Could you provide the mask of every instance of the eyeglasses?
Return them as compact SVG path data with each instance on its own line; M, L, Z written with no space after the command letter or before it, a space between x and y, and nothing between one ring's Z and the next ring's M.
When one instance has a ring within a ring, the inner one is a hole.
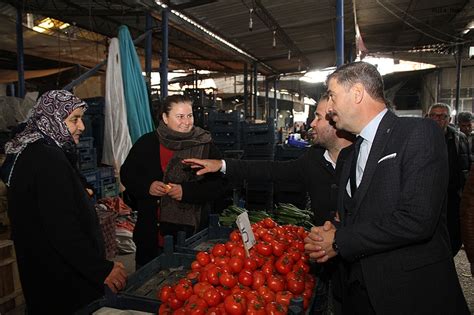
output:
M431 113L427 116L430 118L434 118L438 119L443 120L448 118L448 115L446 114L437 114Z

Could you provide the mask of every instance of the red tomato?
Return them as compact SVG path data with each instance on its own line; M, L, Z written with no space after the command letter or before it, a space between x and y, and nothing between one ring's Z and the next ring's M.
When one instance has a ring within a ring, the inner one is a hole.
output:
M240 284L247 286L251 286L253 283L253 277L252 272L251 272L248 270L243 270L239 273L238 280Z
M290 247L288 250L288 254L291 258L294 263L298 262L301 258L302 254L296 247Z
M219 280L221 285L227 288L233 288L237 283L238 282L236 277L234 275L225 273L220 275Z
M219 244L214 245L214 247L212 249L212 254L216 257L222 256L226 255L226 248L225 244L217 243Z
M265 280L266 280L264 273L261 271L254 271L253 274L253 278L252 287L254 290L258 290L261 286L265 284Z
M252 298L248 298L248 304L247 315L266 315L265 308L265 302L261 296L257 296Z
M292 270L293 266L293 262L290 256L285 254L278 258L276 262L275 263L275 267L277 271L281 274L286 274Z
M274 221L272 220L274 219L269 218L265 218L262 222L264 227L269 228L273 228L277 226L276 222Z
M196 258L198 262L201 266L205 266L210 263L211 259L210 260L210 255L206 252L205 252L202 251L197 253Z
M207 271L207 280L210 284L215 285L220 285L219 278L222 273L221 268L216 266Z
M257 263L255 259L251 258L245 258L244 261L244 269L248 270L253 271L257 269Z
M186 314L191 314L195 315L202 314L206 314L207 304L205 300L201 298L194 295L187 300L184 305L184 309Z
M233 248L231 252L231 256L237 256L243 258L247 257L246 256L245 249L242 247L237 247Z
M167 302L170 295L174 290L173 289L170 285L166 285L161 288L162 289L158 292L157 296L159 300L163 303L165 303Z
M265 308L266 312L267 315L282 315L287 314L288 309L287 308L287 307L276 302L271 302L267 304Z
M267 286L263 285L265 286L261 286L258 290L258 292L262 298L263 298L266 303L273 302L274 302L276 297L274 292Z
M261 240L266 242L270 243L274 240L273 236L269 233L268 232L266 233L261 235Z
M281 291L276 293L276 302L281 304L284 305L289 306L290 302L294 295L291 292L287 291Z
M193 290L194 294L198 296L198 297L202 297L204 293L208 288L212 287L209 283L205 282L199 282L194 285Z
M184 307L180 307L182 308L178 308L177 310L174 310L172 314L175 315L186 315L186 313Z
M188 280L185 281L187 282L182 282L178 283L175 287L175 292L176 296L179 300L184 301L188 299L193 293L193 290L191 282Z
M196 260L192 262L191 267L192 270L197 270L201 269L201 266L197 260Z
M215 258L215 264L218 266L224 266L228 265L230 258L231 257L225 256L220 256Z
M273 265L274 264L270 262L266 262L261 268L261 270L267 278L272 275L273 275L275 270Z
M287 248L287 246L285 245L280 241L273 240L272 245L272 249L273 255L278 257L282 256Z
M308 264L304 262L300 259L300 260L296 262L293 266L293 271L298 272L296 273L307 274L310 270L310 268Z
M247 305L246 298L242 294L236 293L231 295L230 295L225 298L224 304L226 312L232 315L238 315L245 314L247 310Z
M229 261L229 266L232 273L238 273L242 270L244 266L244 262L241 258L237 256L233 256Z
M239 231L237 230L235 230L230 233L230 240L233 241L237 242L238 241L242 241L242 239Z
M208 306L216 306L221 302L222 298L221 294L215 288L211 287L206 291L204 292L203 298L206 302Z
M229 254L231 252L233 248L238 247L238 243L237 242L229 241L225 243L226 250Z
M217 307L210 307L207 311L206 315L223 315L223 312Z
M272 275L268 278L267 283L268 287L274 292L276 292L283 291L285 288L285 282L283 278L281 276L277 275Z
M176 310L182 306L183 305L183 301L178 299L176 296L177 295L174 292L170 293L170 294L167 302L170 307L174 310Z
M216 287L216 289L220 294L223 300L224 299L226 299L224 298L231 294L231 290L227 288L221 287L223 286L220 286Z
M172 315L173 311L169 305L165 303L163 303L162 305L161 303L158 313L160 315Z
M257 252L262 255L264 256L268 256L272 254L272 247L270 243L263 241L258 243L257 242L256 248Z

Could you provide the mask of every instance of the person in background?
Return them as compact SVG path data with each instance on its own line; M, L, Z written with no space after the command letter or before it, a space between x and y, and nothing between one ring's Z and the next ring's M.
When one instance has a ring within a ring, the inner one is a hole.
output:
M451 107L443 103L438 103L431 106L428 111L428 117L436 122L443 131L445 138L445 145L448 151L449 173L449 180L447 190L448 192L447 223L453 255L455 257L462 245L460 230L460 220L459 209L461 196L465 181L470 168L470 157L467 138L464 134L456 130L453 126L449 125L451 118Z
M461 234L464 247L470 266L471 276L474 276L474 171L472 166L463 193L461 201L460 209L461 225Z
M344 286L343 305L344 314L385 314L470 314L459 283L449 245L449 238L446 226L446 201L448 166L448 158L442 132L433 121L426 119L398 117L387 108L382 77L375 66L365 62L355 62L341 66L326 79L330 100L328 110L338 129L343 129L358 136L353 145L340 152L347 155L342 167L339 184L338 203L339 224L327 222L322 227L313 227L305 242L305 248L309 255L319 263L324 263L337 257L341 260L339 267Z
M12 236L16 252L20 277L28 314L71 314L104 295L104 283L115 293L126 285L126 275L123 265L106 260L103 240L97 216L81 181L77 165L76 146L84 129L82 119L87 104L66 90L53 90L45 93L40 97L22 130L13 137L5 146L7 157L2 167L2 177L8 188L8 212L12 227Z
M473 139L474 137L472 133L472 124L473 116L471 112L460 112L458 115L458 125L461 132L465 134L468 140L469 150L471 163L474 162L474 148Z
M213 143L209 132L194 126L192 102L189 98L179 95L173 95L166 98L162 106L161 120L157 129L140 137L133 146L121 168L120 174L122 183L132 200L132 209L138 212L133 238L137 248L135 261L137 269L146 264L159 255L162 245L162 235L176 235L178 231L185 231L188 237L207 226L209 211L206 203L219 197L226 189L225 181L218 174L204 177L196 176L195 172L181 163L182 159L191 157L214 158L221 158L221 153Z

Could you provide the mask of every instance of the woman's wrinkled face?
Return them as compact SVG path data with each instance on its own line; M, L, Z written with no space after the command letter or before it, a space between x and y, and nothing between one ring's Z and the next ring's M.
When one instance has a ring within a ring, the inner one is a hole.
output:
M192 106L192 104L188 102L182 102L178 103L173 103L170 111L168 114L164 113L162 117L165 124L172 130L178 132L186 133L191 131L193 127L194 121Z
M85 128L82 118L84 114L84 108L82 107L78 107L80 108L75 109L65 120L66 125L73 138L75 143L78 144L80 139L81 134L84 132Z

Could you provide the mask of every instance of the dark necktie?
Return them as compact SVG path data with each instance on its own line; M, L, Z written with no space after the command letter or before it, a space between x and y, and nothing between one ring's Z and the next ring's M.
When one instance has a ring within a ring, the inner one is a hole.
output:
M354 196L357 189L356 180L356 174L358 155L359 155L361 143L363 142L364 138L360 136L358 136L354 144L354 155L352 161L350 172L350 182L351 194L352 198Z

